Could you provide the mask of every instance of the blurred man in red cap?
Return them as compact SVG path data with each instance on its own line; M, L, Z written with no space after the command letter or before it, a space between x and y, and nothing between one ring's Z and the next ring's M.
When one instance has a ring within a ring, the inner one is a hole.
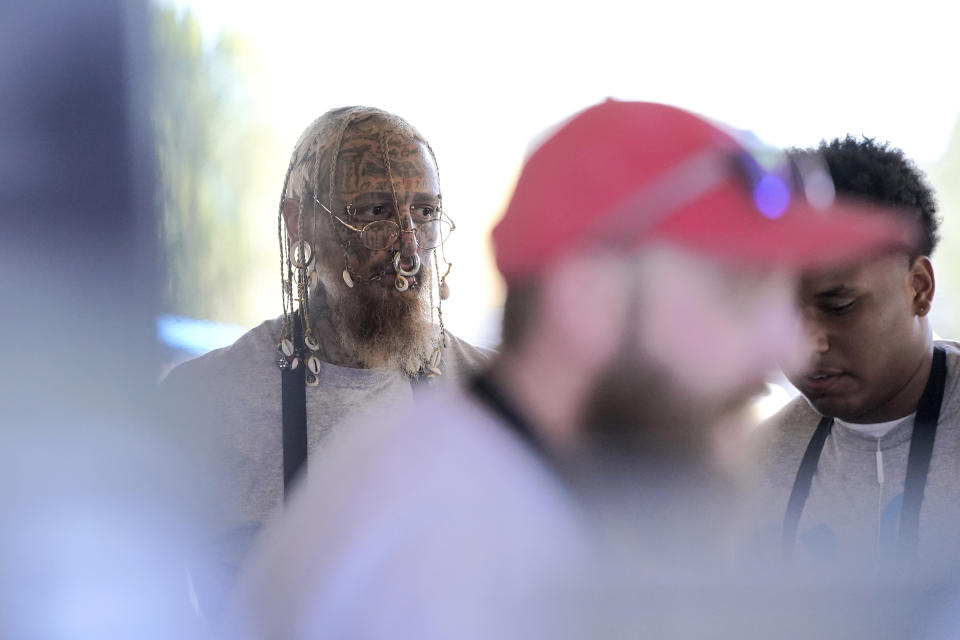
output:
M746 148L721 128L684 110L657 104L608 101L577 114L533 152L524 167L509 206L493 234L498 266L508 285L501 352L488 372L461 393L437 395L403 414L360 425L329 450L253 562L239 593L238 636L304 638L320 635L362 637L585 637L577 583L598 546L616 550L624 539L645 557L685 553L713 523L704 511L673 519L691 503L686 500L717 458L717 423L741 405L772 367L797 355L793 294L798 270L852 260L906 244L911 231L895 220L833 201L832 182L814 158L778 165Z

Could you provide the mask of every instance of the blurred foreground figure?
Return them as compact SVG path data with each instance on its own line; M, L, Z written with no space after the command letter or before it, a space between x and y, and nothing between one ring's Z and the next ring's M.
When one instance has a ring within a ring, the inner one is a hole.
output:
M134 638L143 640L196 639L210 637L192 605L184 564L203 516L193 510L192 497L203 491L206 478L190 473L201 465L185 464L191 452L177 447L168 429L158 429L150 400L159 363L156 341L156 218L152 135L149 124L148 3L104 0L79 3L41 0L27 3L0 3L0 329L4 338L0 369L0 639L87 640Z
M330 449L256 559L240 589L234 638L393 637L479 638L588 637L620 630L617 614L633 614L635 604L605 597L608 574L622 559L630 567L664 572L711 555L695 548L723 525L700 510L700 490L712 485L716 432L709 428L739 406L778 359L793 357L793 270L868 254L904 240L904 228L879 216L830 210L832 190L824 172L813 164L773 173L717 126L682 110L657 104L608 101L576 115L532 154L525 166L504 217L493 232L498 265L508 285L502 351L490 369L466 390L425 399L414 408L368 421Z
M956 531L960 520L957 486L960 482L960 344L933 341L929 317L936 283L930 258L939 238L934 196L922 173L899 150L872 141L849 138L822 144L816 151L828 162L838 193L895 208L923 231L917 244L839 269L817 272L802 279L800 302L810 348L801 367L784 371L802 394L757 430L757 454L761 469L761 504L767 508L764 544L800 558L873 562L915 556L936 562L960 552Z
M227 500L218 516L222 523L216 553L224 565L227 584L261 526L280 511L284 496L302 466L349 414L369 414L375 406L407 408L418 389L459 380L476 369L487 356L444 330L440 306L451 290L445 279L451 265L445 260L442 276L437 256L454 225L444 213L437 165L431 147L415 128L397 116L370 107L347 107L326 112L306 129L294 149L282 190L277 223L280 251L283 315L257 326L232 345L181 365L165 381L166 390L175 396L180 415L175 420L191 426L192 439L212 449L211 458L221 462L210 476L225 479ZM215 598L224 585L213 585L207 590Z

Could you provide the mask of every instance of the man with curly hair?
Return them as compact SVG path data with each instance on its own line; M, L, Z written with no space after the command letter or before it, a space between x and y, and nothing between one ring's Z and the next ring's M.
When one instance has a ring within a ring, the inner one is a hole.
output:
M960 523L960 502L956 501L960 443L960 344L934 340L928 315L934 298L935 280L930 257L939 239L935 197L922 172L899 150L868 138L849 137L822 143L816 150L827 160L838 194L894 207L918 225L922 233L911 251L898 251L842 268L811 274L802 280L799 299L810 351L802 369L784 372L802 394L758 429L755 439L765 537L768 546L799 557L842 557L851 562L873 562L879 557L941 557L939 553L957 549L955 528L943 522Z

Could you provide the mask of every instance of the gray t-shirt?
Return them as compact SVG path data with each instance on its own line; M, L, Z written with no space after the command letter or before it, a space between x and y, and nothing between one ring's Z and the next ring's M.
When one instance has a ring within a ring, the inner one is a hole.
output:
M228 582L247 554L260 529L281 514L284 494L283 477L281 373L275 362L280 319L264 322L228 346L177 366L161 383L171 428L186 429L185 436L207 466L216 499L208 515L217 534L213 552ZM365 415L378 415L377 408L386 407L394 413L411 405L419 389L455 386L479 370L490 354L448 334L440 366L442 376L415 381L397 371L358 369L322 363L317 387L306 387L308 446L307 475L316 450L331 439L348 416L362 422Z
M895 555L913 420L901 421L879 438L861 429L852 429L836 420L825 443L799 523L795 551L797 559L872 563ZM800 395L757 429L752 442L757 474L754 510L756 528L752 542L754 550L766 556L778 554L786 506L805 450L822 416ZM947 378L919 523L919 552L921 561L932 562L960 557L960 344L949 341L936 342L946 350Z
M390 413L397 423L382 415L360 422L348 421L344 435L322 451L322 462L293 499L283 518L268 529L238 588L226 638L566 638L555 611L540 610L549 595L569 584L587 547L578 510L563 482L541 454L468 391L424 395L417 407Z

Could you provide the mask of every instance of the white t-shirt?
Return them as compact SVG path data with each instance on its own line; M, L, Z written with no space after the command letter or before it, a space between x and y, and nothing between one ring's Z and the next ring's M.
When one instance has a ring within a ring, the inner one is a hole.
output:
M916 415L915 412L905 417L886 422L876 423L851 423L839 419L835 419L835 423L862 435L874 438L879 439L899 426L909 421L912 423Z

